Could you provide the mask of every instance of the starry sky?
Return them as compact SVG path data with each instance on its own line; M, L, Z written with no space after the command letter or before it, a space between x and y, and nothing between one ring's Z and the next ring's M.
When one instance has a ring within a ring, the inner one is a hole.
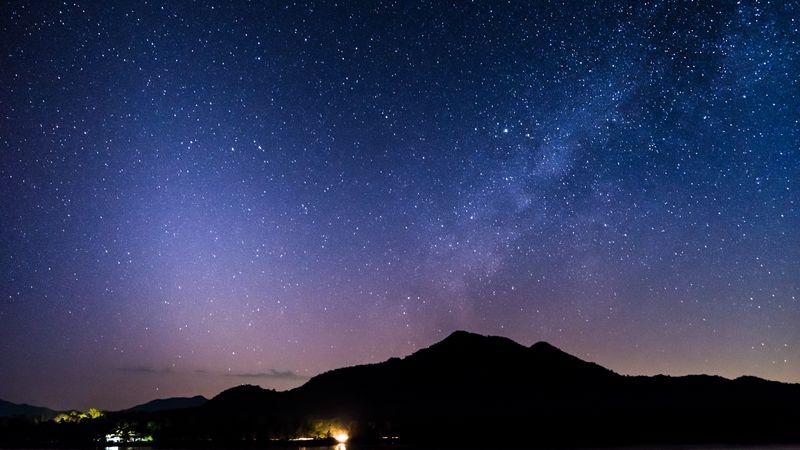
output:
M159 2L138 0L106 2L1 2L0 15L0 398L60 408L123 408L158 397L215 393L243 382L286 390L327 369L405 355L460 329L507 336L526 344L542 340L625 374L747 374L800 383L800 5L793 1L569 1Z

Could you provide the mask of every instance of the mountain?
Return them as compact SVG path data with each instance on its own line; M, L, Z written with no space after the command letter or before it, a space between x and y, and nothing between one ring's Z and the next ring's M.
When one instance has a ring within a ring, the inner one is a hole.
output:
M269 445L272 441L304 437L318 438L318 443L333 443L333 436L346 435L364 443L394 441L427 446L590 447L621 445L697 444L800 443L800 386L749 377L731 379L715 376L626 376L573 356L543 341L527 347L507 338L457 331L441 341L403 358L394 358L378 363L342 368L320 374L296 389L281 392L248 385L231 388L206 401L196 399L198 406L187 405L187 399L158 400L127 411L109 413L100 420L81 422L73 429L7 422L6 435L15 435L4 442L3 420L0 420L0 446L91 445L99 437L121 427L140 436L152 436L156 445L167 447Z
M596 445L685 442L769 442L800 441L799 386L746 377L733 380L713 376L657 377L625 376L566 353L543 341L527 347L506 338L457 331L438 343L403 358L393 358L380 363L336 369L317 376L292 391L277 392L253 386L234 387L212 399L197 413L225 431L225 437L244 435L257 439L286 434L287 424L331 423L351 429L352 434L369 440L392 435L416 442L522 443L533 442L543 445Z
M154 412L174 410L197 407L205 404L208 400L204 397L199 395L192 397L178 397L163 399L158 399L124 410L130 412L146 412L150 413Z
M17 404L1 400L0 401L0 417L23 417L47 419L53 418L58 414L56 411L43 407L33 406L25 404Z

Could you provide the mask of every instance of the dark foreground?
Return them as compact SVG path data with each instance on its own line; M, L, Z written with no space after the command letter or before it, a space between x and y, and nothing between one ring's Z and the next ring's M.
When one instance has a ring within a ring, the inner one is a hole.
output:
M598 365L578 359L544 342L525 347L508 339L457 332L440 342L402 359L394 358L382 363L339 369L316 376L297 389L280 393L251 385L233 388L200 405L176 409L133 409L65 422L20 417L0 419L0 447L82 447L105 446L109 434L130 442L144 442L166 448L274 447L278 442L301 438L325 439L332 444L334 435L347 434L354 449L395 438L399 443L452 448L501 448L705 445L800 444L800 386L747 377L731 380L715 376L657 377L626 377Z
M458 447L441 447L398 445L366 445L339 444L324 446L301 446L252 448L252 450L455 450L492 450L498 448L493 446L479 447L470 446ZM651 446L619 447L615 450L800 450L800 446L795 445L771 446L767 445L755 446L709 445L701 446L686 445L682 446ZM140 450L146 447L140 447L110 446L103 450ZM235 448L214 447L215 450L234 450ZM511 447L507 450L522 450L527 447ZM574 450L597 450L597 448L577 448ZM45 448L25 449L26 450L50 450ZM180 449L164 448L160 450L186 450ZM22 449L11 449L15 450L24 450Z

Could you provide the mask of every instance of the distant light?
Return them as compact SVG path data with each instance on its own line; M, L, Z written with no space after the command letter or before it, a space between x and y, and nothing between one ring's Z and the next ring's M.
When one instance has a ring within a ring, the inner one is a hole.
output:
M348 434L344 432L339 432L341 433L338 433L333 436L335 440L339 443L345 443L349 440L349 436Z

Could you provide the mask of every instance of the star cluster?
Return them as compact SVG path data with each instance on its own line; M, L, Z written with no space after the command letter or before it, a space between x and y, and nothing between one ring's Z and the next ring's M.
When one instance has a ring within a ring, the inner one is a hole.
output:
M508 336L527 344L540 339L624 373L754 375L800 383L800 6L791 1L554 1L529 2L205 2L4 2L0 7L0 337L0 398L64 408L95 406L117 409L157 397L214 393L247 381L284 390L326 369L407 354L459 328Z

